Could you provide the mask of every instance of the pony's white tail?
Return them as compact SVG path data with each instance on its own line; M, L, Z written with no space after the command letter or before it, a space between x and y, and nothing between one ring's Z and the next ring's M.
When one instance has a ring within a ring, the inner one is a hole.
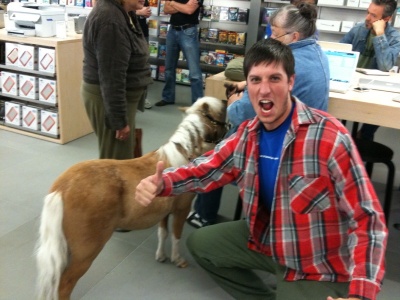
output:
M38 299L54 300L58 298L58 289L61 275L67 263L67 243L62 229L63 211L63 204L61 194L56 192L47 195L44 201L39 231L39 236L36 256L38 272Z

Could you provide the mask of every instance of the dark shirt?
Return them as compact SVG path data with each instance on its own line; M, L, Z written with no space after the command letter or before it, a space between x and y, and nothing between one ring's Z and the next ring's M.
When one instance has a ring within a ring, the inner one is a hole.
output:
M149 36L149 30L147 22L147 18L142 16L138 16L138 21L142 30L143 33L146 38L150 37ZM149 5L149 4L148 0L145 0L144 7L148 7Z
M194 13L190 15L179 12L176 13L171 15L170 20L170 24L174 26L179 26L187 24L199 24L199 19L200 7L202 6L203 0L199 0L199 6ZM189 0L174 0L174 1L182 4L186 4Z

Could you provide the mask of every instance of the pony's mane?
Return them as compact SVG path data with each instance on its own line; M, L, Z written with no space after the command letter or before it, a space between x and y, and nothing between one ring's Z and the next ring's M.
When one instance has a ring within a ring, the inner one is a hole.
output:
M205 123L205 118L201 117L203 104L207 104L210 110L214 112L222 112L224 109L222 102L212 97L204 97L199 99L190 107L186 111L186 116L180 124L174 134L170 137L169 141L158 149L157 152L161 160L168 160L171 166L179 166L188 163L189 159L196 157L204 152L203 146L204 138L206 134L206 129L210 127L210 125Z
M169 141L158 149L157 151L161 158L167 159L172 166L179 166L185 164L189 161L189 158L193 157L196 148L201 148L204 134L204 124L198 114L193 114L193 113L186 116L180 124L174 134L170 137Z

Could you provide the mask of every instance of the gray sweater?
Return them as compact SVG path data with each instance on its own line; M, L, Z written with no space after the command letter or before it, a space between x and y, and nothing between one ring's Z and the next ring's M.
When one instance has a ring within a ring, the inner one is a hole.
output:
M126 116L126 91L131 91L137 88L143 88L148 86L152 81L149 63L148 62L149 54L147 42L141 30L135 14L132 12L129 13L132 19L134 26L130 23L129 17L121 5L113 0L99 0L89 15L85 23L83 34L83 50L84 54L83 67L83 79L86 83L93 84L99 84L105 108L107 126L113 129L119 129L125 127L127 123Z

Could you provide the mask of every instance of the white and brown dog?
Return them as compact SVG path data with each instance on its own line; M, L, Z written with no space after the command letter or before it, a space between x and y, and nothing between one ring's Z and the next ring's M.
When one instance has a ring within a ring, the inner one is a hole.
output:
M210 97L202 97L190 107L184 109L186 116L168 142L157 150L135 159L127 160L115 160L107 159L86 161L72 166L57 178L45 199L42 213L37 251L38 283L38 299L69 299L73 289L78 281L86 272L109 239L117 227L132 230L152 227L159 222L158 235L159 241L156 256L157 261L166 261L164 246L168 233L168 214L174 215L171 260L177 267L185 267L188 263L180 256L178 246L185 220L190 210L194 194L185 194L173 197L158 198L147 207L143 207L134 200L135 190L140 180L154 173L158 161L163 160L166 167L181 165L213 148L225 133L226 102Z

